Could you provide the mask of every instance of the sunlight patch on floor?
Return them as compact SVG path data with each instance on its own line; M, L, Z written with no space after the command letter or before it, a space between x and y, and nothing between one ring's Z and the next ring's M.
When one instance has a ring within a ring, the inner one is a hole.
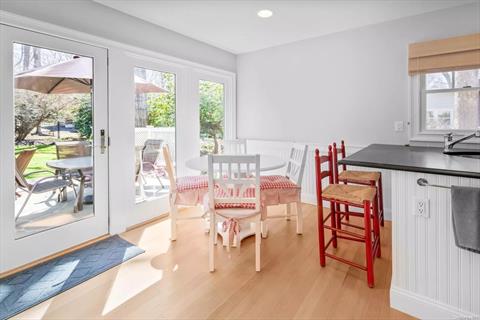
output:
M171 246L169 238L170 236L170 220L167 219L144 229L137 242L139 247L147 251L145 253L128 262L121 265L112 285L102 312L103 317L120 306L163 279L165 271L161 268L157 268L151 263L136 263L140 260L151 260L160 255L166 254L170 250ZM161 240L158 241L159 235L161 235ZM130 280L135 277L135 282Z
M117 274L110 291L102 312L102 316L104 316L111 312L126 302L133 298L159 281L163 279L163 270L160 270L152 268L145 268L144 264L129 263L128 266L122 266ZM132 281L132 277L137 280Z

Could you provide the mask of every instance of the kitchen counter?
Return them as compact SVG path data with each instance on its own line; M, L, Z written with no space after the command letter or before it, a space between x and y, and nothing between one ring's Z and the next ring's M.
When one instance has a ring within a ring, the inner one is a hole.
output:
M480 159L448 155L444 155L441 148L373 144L339 161L348 165L348 169L357 170L361 167L368 167L382 172L386 218L391 216L392 236L392 278L390 288L390 306L420 319L480 319L480 254L458 248L454 241L450 186L480 187ZM418 201L427 204L423 213L416 212ZM420 186L417 182L420 178L428 180L431 186ZM436 184L448 188L436 188Z
M373 144L339 161L339 164L395 170L426 173L441 175L445 175L480 179L480 158L471 158L453 155L446 155L442 153L443 148L427 147L418 147L397 145L377 144Z

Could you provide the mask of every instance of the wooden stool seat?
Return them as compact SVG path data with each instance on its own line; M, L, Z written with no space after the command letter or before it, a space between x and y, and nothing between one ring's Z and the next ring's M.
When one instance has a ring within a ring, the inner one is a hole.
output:
M325 188L322 192L323 197L330 200L335 200L339 201L352 203L360 205L363 205L364 201L373 202L375 198L376 194L376 188L367 186L350 185L342 184L331 184Z
M375 181L373 182L378 182L381 176L381 172L367 171L363 171L345 170L347 171L342 171L338 176L339 181L343 182L347 182L365 184L370 184L370 182Z

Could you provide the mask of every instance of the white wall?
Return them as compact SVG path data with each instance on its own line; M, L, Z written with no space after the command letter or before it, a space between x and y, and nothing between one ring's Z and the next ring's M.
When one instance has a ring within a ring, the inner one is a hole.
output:
M12 13L65 27L119 42L203 64L230 71L236 71L236 58L233 54L169 30L125 14L89 0L0 0L0 10L4 10Z
M361 28L240 55L237 59L238 134L240 138L310 142L326 145L335 140L345 139L349 145L362 146L372 143L384 143L401 144L408 143L407 130L399 133L393 131L395 121L408 121L408 93L407 55L409 43L480 32L480 9L477 3Z

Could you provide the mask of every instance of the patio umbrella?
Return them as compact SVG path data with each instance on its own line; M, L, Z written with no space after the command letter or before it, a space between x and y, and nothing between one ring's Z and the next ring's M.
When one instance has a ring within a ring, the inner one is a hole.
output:
M24 89L49 94L90 93L92 81L92 58L76 57L74 59L64 62L51 65L20 73L15 76L15 89ZM137 76L134 77L136 93L164 93L168 91L149 82Z

